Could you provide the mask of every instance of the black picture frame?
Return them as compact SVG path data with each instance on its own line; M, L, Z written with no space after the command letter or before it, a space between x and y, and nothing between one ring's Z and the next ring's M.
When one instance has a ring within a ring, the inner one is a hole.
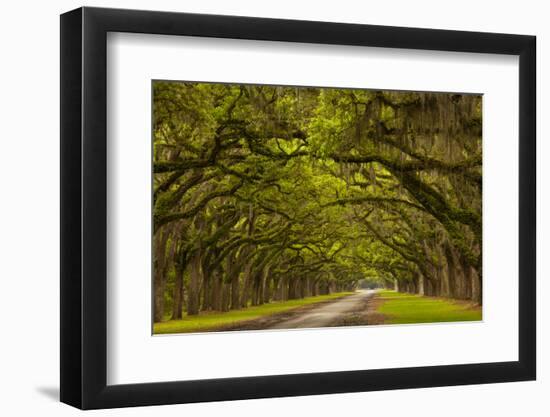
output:
M531 36L273 19L95 8L84 7L61 15L61 363L61 401L79 408L88 409L292 396L532 380L536 377L536 131L536 38ZM106 384L107 366L107 267L107 182L106 41L108 32L121 32L344 45L516 55L519 59L519 305L519 361L506 362L266 376L119 385Z

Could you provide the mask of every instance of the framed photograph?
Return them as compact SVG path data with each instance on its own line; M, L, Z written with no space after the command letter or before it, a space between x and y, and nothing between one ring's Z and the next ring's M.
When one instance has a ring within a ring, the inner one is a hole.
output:
M94 8L85 7L61 15L61 401L83 409L151 405L531 380L536 376L535 37L530 36L242 17Z

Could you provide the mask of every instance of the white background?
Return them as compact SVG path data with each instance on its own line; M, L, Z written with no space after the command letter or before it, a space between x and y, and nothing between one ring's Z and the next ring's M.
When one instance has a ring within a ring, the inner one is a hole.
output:
M518 269L518 61L518 57L317 45L126 34L113 34L108 37L108 233L108 384L116 384L332 371L508 361L517 361L517 305ZM176 79L320 86L363 87L386 89L483 93L484 201L483 205L484 289L483 322L333 329L318 329L287 331L240 332L150 337L151 299L151 136L151 79ZM208 367L203 361L173 360L184 352L187 358L208 357ZM502 223L509 227L508 238L502 239Z
M0 228L2 239L0 310L3 336L0 349L1 397L0 410L7 415L72 415L78 412L57 402L59 330L58 320L59 226L58 93L59 89L58 14L82 4L71 1L59 1L54 4L36 1L4 4L1 23L2 61L0 68L3 83L1 93L2 146L1 160L3 201ZM276 2L205 0L182 3L177 1L89 1L87 5L228 14L409 26L534 34L538 35L539 200L539 294L548 293L550 268L544 258L550 247L550 219L540 214L550 210L549 191L543 189L550 177L550 167L540 163L550 157L550 149L540 138L549 133L547 121L542 120L550 95L549 84L539 77L548 66L550 29L547 24L544 2L440 2L395 0L391 2L313 1L281 1ZM293 398L104 411L94 412L100 415L173 415L276 416L283 414L331 416L335 414L362 415L373 413L388 415L456 416L473 415L548 415L547 393L550 389L550 368L548 360L550 328L546 322L550 316L549 303L543 304L539 295L539 378L536 382Z

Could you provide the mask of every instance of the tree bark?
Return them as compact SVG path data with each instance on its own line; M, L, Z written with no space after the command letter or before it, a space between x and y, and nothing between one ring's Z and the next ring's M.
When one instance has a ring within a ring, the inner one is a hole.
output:
M235 272L234 272L231 278L231 309L233 310L240 309L240 295L239 274Z
M221 311L225 312L229 311L230 307L231 284L229 283L223 282L222 298L222 302Z
M470 273L471 278L472 294L472 301L480 305L482 304L482 283L480 277L477 272L474 268L471 268Z
M187 308L187 315L197 315L199 312L199 289L201 274L201 255L200 251L196 251L193 255L190 264L190 275L188 295Z
M176 320L182 319L183 310L184 292L183 278L184 276L185 267L179 263L177 263L175 273L175 280L173 294L172 316L171 319Z
M202 291L203 295L202 300L202 306L201 311L208 311L211 306L211 275L207 268L202 264Z
M165 293L164 295L166 280L166 248L169 236L168 230L166 228L154 236L154 252L155 256L154 261L154 322L161 322L164 318L164 307Z
M222 302L223 294L222 296L223 288L222 276L220 272L216 270L212 274L212 280L213 282L211 296L211 306L212 310L217 311L222 311Z
M456 271L457 267L456 258L452 247L448 243L445 248L445 255L447 263L447 296L451 298L456 297Z
M253 262L252 259L246 264L243 276L243 285L240 304L240 308L244 308L248 307L248 302L250 298L250 289L252 285L252 279L253 281L252 272L252 264Z
M269 303L271 300L271 290L270 286L271 284L270 269L272 267L268 264L265 268L264 272L263 283L263 292L262 299L263 303Z

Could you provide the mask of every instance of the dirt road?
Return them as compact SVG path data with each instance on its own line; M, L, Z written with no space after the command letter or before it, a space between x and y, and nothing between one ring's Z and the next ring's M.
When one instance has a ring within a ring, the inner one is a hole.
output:
M372 297L376 290L361 290L358 293L318 307L305 312L299 316L279 322L267 328L272 329L308 328L315 328L328 326L340 320L344 314L358 307L358 305L365 302L365 299Z

